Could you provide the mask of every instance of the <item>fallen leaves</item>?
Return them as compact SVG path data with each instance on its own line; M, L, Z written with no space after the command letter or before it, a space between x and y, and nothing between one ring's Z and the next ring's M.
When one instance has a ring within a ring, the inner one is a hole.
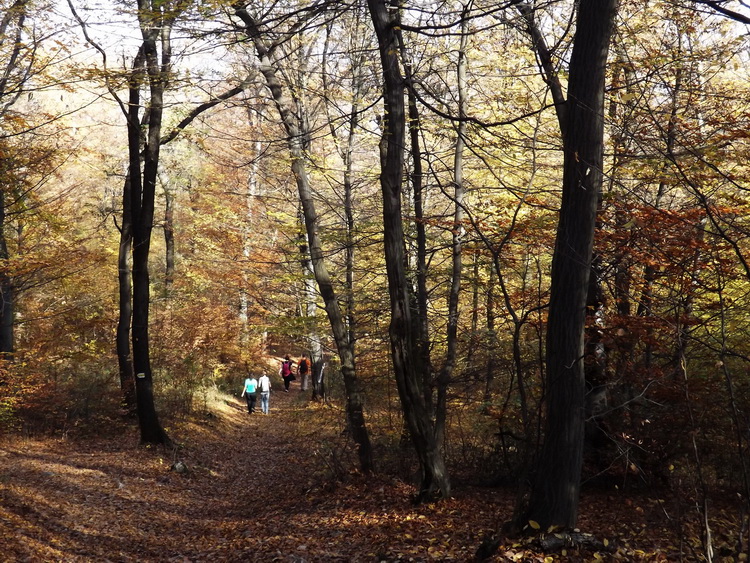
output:
M454 497L442 502L417 506L409 502L415 492L410 485L386 476L364 477L353 472L338 487L322 481L308 424L320 421L317 410L308 408L301 398L276 396L271 417L247 416L239 404L223 412L210 424L189 423L173 432L183 437L185 446L176 452L136 447L136 432L113 439L101 439L78 442L49 440L6 440L0 449L0 542L3 561L159 561L181 563L204 561L388 562L469 561L485 538L492 537L511 514L516 492L510 490L473 488L456 484ZM602 546L590 549L568 544L544 552L535 538L502 539L493 560L550 563L554 561L665 561L675 554L676 539L668 527L652 525L664 512L661 502L631 497L631 507L601 494L584 496L581 511L582 528L596 532ZM189 469L181 474L171 469L179 461ZM726 529L731 527L731 514L724 515ZM528 525L542 536L536 521Z

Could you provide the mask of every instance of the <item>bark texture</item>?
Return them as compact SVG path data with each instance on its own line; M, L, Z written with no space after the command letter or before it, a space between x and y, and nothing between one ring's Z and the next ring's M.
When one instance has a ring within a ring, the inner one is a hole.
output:
M617 0L581 0L579 7L574 44L569 70L569 84L565 115L563 193L552 270L552 279L547 338L547 412L545 437L534 478L528 510L527 519L537 521L543 530L552 525L574 529L577 518L584 437L584 331L598 197L603 182L603 128L605 71L612 27L617 7Z
M405 125L404 82L400 68L398 42L387 4L382 0L369 0L368 4L378 42L384 81L384 99L385 111L384 128L381 143L381 173L380 178L383 203L384 245L391 309L391 318L389 330L393 367L406 423L419 460L421 475L417 502L450 495L450 483L443 457L436 439L430 408L426 401L424 383L427 366L423 365L420 343L414 333L414 321L411 308L413 300L406 273L401 195L403 176Z

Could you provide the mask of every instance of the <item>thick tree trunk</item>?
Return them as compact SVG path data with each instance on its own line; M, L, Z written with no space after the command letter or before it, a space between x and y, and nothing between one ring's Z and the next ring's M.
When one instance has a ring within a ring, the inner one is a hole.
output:
M140 103L140 88L143 80L144 64L144 50L141 46L134 60L128 83L127 127L128 143L128 169L123 187L122 210L122 219L118 257L119 315L116 336L116 343L121 391L125 408L132 414L137 413L136 385L131 350L131 334L133 303L132 272L133 210L133 190L141 191L141 149L143 145L143 125L139 119Z
M300 147L295 146L292 139L290 146L293 160L292 168L295 175L306 223L312 266L321 296L329 319L341 362L341 369L347 396L347 418L352 436L357 445L361 470L366 473L372 471L373 466L371 445L366 427L363 409L364 401L364 393L359 379L356 375L355 362L352 346L348 338L348 334L333 285L323 259L323 254L318 234L318 221L311 190L304 163L304 156Z
M384 244L391 309L391 321L389 331L394 372L406 422L420 463L421 481L417 500L422 501L437 497L450 496L450 484L445 464L436 440L428 406L425 401L424 374L427 366L422 365L419 342L415 338L411 311L412 297L405 269L404 240L401 195L403 175L405 124L404 85L398 58L398 43L386 2L382 0L367 0L378 42L384 79L385 126L381 143L381 172L380 179L383 198Z
M568 528L576 527L584 436L584 335L587 297L598 199L603 177L603 143L604 79L611 32L617 4L617 0L581 0L569 72L568 97L565 114L563 195L552 267L552 281L547 336L547 413L545 438L538 462L527 513L525 519L536 521L543 530L553 525Z
M408 132L411 162L411 172L410 176L414 209L414 227L416 234L416 246L414 260L416 275L416 292L411 295L414 303L412 319L416 345L418 346L423 382L422 386L425 406L430 412L430 417L434 417L433 408L433 369L430 353L427 276L427 246L426 227L424 217L424 197L422 151L420 140L421 128L421 121L416 96L413 89L413 79L412 66L408 59L408 53L401 34L399 20L393 22L394 33L398 42L404 69L404 81L407 86L408 114ZM446 394L438 389L438 394L444 399Z

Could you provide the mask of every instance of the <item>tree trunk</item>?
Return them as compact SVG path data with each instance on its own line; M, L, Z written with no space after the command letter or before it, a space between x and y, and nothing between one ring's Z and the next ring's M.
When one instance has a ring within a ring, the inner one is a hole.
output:
M131 267L132 231L131 196L131 186L130 173L127 173L123 188L123 201L122 224L120 228L120 240L118 254L119 313L116 335L116 348L118 360L121 393L123 398L123 404L129 413L135 414L136 404L134 375L130 345L130 331L132 316L132 290ZM138 106L131 104L131 109Z
M424 197L422 151L420 140L421 122L416 96L413 89L414 84L412 67L400 28L400 13L397 11L397 20L393 22L393 30L398 43L404 70L404 81L407 86L408 114L408 129L411 163L411 172L410 176L414 209L414 228L416 232L415 279L416 292L411 295L414 303L413 328L416 337L415 342L419 350L423 382L422 386L425 405L430 412L430 417L434 417L433 408L433 368L430 355L427 277L427 246L426 227L424 217ZM443 392L438 391L442 399L446 398Z
M164 292L165 297L169 297L174 280L175 270L175 250L174 227L174 206L175 196L170 189L168 185L164 185L164 192L165 200L164 223L163 227L165 244L165 256L166 260L165 267Z
M439 445L444 445L446 426L448 389L456 366L459 314L459 300L461 287L463 242L465 232L463 203L465 190L463 172L463 155L466 133L466 87L467 65L466 47L468 40L468 17L472 2L468 2L463 8L456 74L458 111L459 118L454 156L454 215L452 229L452 258L451 281L448 297L448 318L446 340L447 349L445 362L440 372L437 385L436 424L436 439Z
M445 464L436 440L428 406L425 401L424 374L427 366L422 365L421 348L415 338L411 310L412 297L405 269L404 240L401 195L403 174L405 126L404 85L398 58L398 43L386 2L382 0L367 0L378 42L384 81L384 96L385 114L383 135L381 141L381 172L380 179L383 198L384 245L391 309L391 319L389 331L394 372L405 418L420 463L421 479L417 501L450 496L450 484Z
M309 250L306 232L300 232L300 243L301 269L303 276L303 308L302 313L305 319L305 323L311 366L322 365L322 350L321 337L318 330L317 316L318 304L318 293L316 289L316 278ZM316 385L317 378L313 376L312 368L301 378L301 391L306 391L312 386L312 400L324 400L323 389ZM304 213L300 213L300 222L305 230L305 220Z
M585 386L583 357L586 307L598 198L602 186L604 90L605 71L612 26L616 12L617 0L581 0L569 71L568 97L565 115L563 193L551 276L552 280L547 335L547 412L545 436L534 479L526 519L536 521L544 531L551 525L574 529L577 518L584 435L584 400Z
M245 30L253 41L260 63L260 70L272 95L287 135L288 146L292 162L292 171L295 177L305 222L307 238L314 276L329 320L341 363L341 369L347 396L347 419L353 439L357 445L360 465L363 472L368 473L373 469L372 451L363 411L364 395L360 381L356 374L354 352L332 282L323 258L323 252L318 232L319 224L306 167L304 144L309 137L309 131L301 130L300 124L294 117L290 103L285 96L282 84L278 78L280 73L271 53L262 40L258 24L246 10L239 8L235 12L245 25Z
M495 359L497 352L497 335L495 325L495 301L494 296L495 270L494 265L490 267L490 273L486 295L486 304L485 308L486 312L486 334L487 332L486 344L487 356L485 360L485 375L484 379L485 387L483 401L489 404L492 400L492 390L495 374Z
M0 264L2 264L2 271L0 271L0 360L12 360L14 352L14 329L13 325L14 309L14 292L13 281L8 268L9 255L5 233L6 229L6 218L5 193L0 189Z
M4 13L0 22L0 43L8 42L12 46L3 63L4 67L0 77L0 100L2 100L2 115L6 114L25 90L25 79L16 85L11 78L21 65L34 63L24 61L21 51L25 48L24 33L29 5L28 0L16 0ZM3 268L0 272L0 360L13 360L15 349L14 324L16 292L13 277L8 267L10 256L7 245L6 233L7 225L6 193L0 189L0 264ZM24 74L28 79L29 73ZM26 70L31 71L30 67Z
M480 253L475 250L472 255L473 264L472 281L472 297L471 320L471 326L466 357L466 365L471 366L473 363L473 359L478 343L479 307L480 280L479 277L479 261Z
M148 262L154 217L155 191L161 143L162 116L164 107L163 96L171 65L171 48L170 39L172 22L179 12L166 12L167 6L155 7L140 5L138 14L143 42L141 48L149 91L149 100L147 114L144 118L147 127L142 170L140 158L141 140L140 133L139 121L133 118L128 120L131 188L131 202L133 225L133 300L132 323L133 370L135 374L136 400L142 442L168 444L172 443L159 421L154 402L152 374L150 362L148 326L149 322L150 284ZM161 48L161 63L159 59L157 40ZM129 108L138 112L139 106ZM140 80L135 86L140 86Z

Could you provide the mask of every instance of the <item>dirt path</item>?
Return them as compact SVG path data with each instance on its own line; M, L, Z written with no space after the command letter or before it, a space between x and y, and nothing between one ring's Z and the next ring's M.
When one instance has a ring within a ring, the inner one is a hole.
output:
M410 506L408 488L397 483L353 478L347 485L327 481L315 456L322 439L319 428L301 420L310 420L308 409L315 409L297 392L276 392L271 397L271 415L248 415L243 402L228 398L218 413L199 423L168 430L184 444L178 455L190 469L182 475L170 469L176 458L172 452L138 446L134 428L113 439L10 439L0 444L0 561L146 561L193 562L204 561L357 561L396 560L391 545L419 560L434 560L449 547L457 555L444 560L462 560L476 544L461 537L467 548L458 548L454 534L468 532L452 525L442 540L420 545L416 538L421 526L437 527L424 513L447 514L458 507L447 502L436 508Z
M331 478L324 460L330 450L327 445L345 442L340 433L341 412L313 405L297 392L272 394L271 415L249 414L238 398L227 398L212 407L212 416L168 430L183 445L177 456L190 468L184 475L170 469L176 458L173 452L137 446L137 432L131 427L115 438L33 439L9 438L0 443L0 561L7 562L228 562L324 562L469 561L483 538L492 533L512 511L513 494L507 491L464 488L456 490L452 499L431 505L414 506L409 502L414 490L401 482L384 477L347 476L343 482ZM602 534L615 533L624 523L601 518L613 501L594 499L581 510L593 519L585 526ZM546 561L544 556L514 541L500 550L494 561ZM668 530L661 530L659 545L649 544L650 554L633 558L634 543L618 560L661 561ZM658 517L658 507L621 519L630 526L638 525L637 517L642 517L641 530ZM591 553L557 560L591 561ZM627 529L630 536L639 530Z

